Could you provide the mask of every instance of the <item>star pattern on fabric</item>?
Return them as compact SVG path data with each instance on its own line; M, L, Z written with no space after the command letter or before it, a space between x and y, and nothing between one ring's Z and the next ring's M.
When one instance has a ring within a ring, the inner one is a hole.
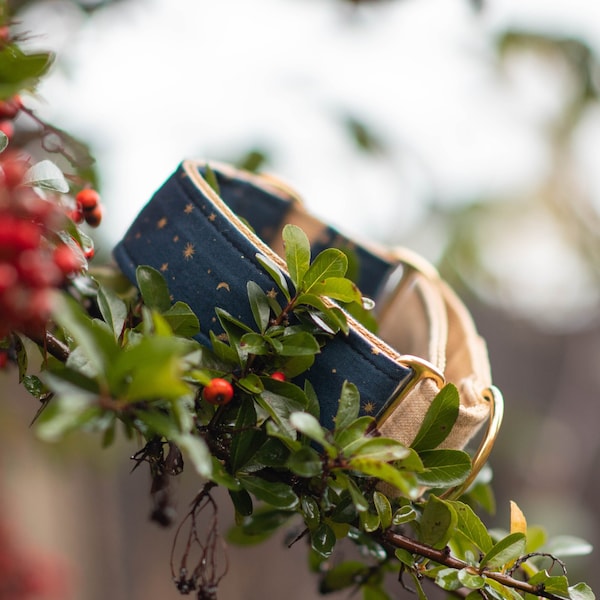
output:
M162 217L162 218L158 220L156 225L158 229L162 229L167 226L168 220L166 217Z
M214 222L216 220L217 216L213 211L208 217L209 221Z
M379 355L381 351L380 350L380 349L374 346L371 349L371 354L375 355Z
M185 207L184 209L184 213L189 215L190 214L191 214L194 208L194 206L192 203L188 203Z
M228 283L224 281L221 281L217 286L216 290L225 289L229 292L230 291L230 287Z
M179 240L180 239L178 235L175 235L173 238L173 242L177 243Z
M275 299L277 296L277 291L273 288L266 293L266 295L270 298Z
M367 401L367 402L363 404L363 410L366 414L370 414L374 412L375 408L374 404L370 401Z
M189 260L193 257L195 253L195 249L194 244L190 243L192 242L187 242L184 248L183 253L185 260Z
M168 269L168 262L166 262L161 265L160 270L162 272L166 272Z

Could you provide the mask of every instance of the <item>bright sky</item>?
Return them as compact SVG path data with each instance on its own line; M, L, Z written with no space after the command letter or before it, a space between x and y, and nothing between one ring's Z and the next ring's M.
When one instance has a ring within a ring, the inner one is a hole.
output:
M482 197L527 194L548 167L547 147L543 143L543 126L565 102L565 79L535 61L525 61L499 73L492 51L493 34L512 24L577 34L599 43L600 14L585 0L527 0L487 0L484 13L473 13L468 0L397 0L354 11L341 0L132 0L99 12L86 22L68 3L49 3L29 14L39 47L58 49L60 59L53 74L40 89L44 104L40 108L50 120L92 142L101 170L104 197L110 207L103 233L116 242L143 204L184 157L234 158L256 144L271 150L274 171L296 186L312 212L356 236L417 244L428 202L455 203ZM384 160L355 152L341 123L345 114L360 117L377 132L390 152ZM599 179L590 142L584 135L581 147L582 165ZM563 283L552 273L540 273L541 293ZM427 231L428 248L418 248L435 259L439 249Z

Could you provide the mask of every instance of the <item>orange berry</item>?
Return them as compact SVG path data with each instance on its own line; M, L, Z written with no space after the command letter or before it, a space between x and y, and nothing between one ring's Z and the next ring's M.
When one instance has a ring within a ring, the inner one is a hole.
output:
M84 209L84 218L88 225L95 228L99 226L102 220L103 214L103 207L101 204L97 204L92 210Z

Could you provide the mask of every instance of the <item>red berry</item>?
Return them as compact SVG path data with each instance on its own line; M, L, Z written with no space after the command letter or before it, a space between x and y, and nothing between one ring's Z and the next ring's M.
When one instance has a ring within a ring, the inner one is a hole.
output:
M75 208L68 211L67 215L74 223L79 224L83 223L84 219L84 215L83 210L78 203Z
M5 292L17 283L18 277L18 273L16 269L13 265L6 263L0 263L0 294Z
M232 384L227 380L220 378L213 378L202 391L202 396L204 400L213 405L224 405L228 403L233 399L234 391Z
M11 120L3 120L1 121L0 122L0 131L4 133L9 140L14 136L14 126Z
M286 377L284 373L280 371L279 371L272 373L271 378L280 381L286 381Z
M7 188L15 188L21 184L24 176L29 167L29 166L25 160L10 157L1 162L4 183Z
M100 202L100 197L97 191L91 188L84 188L78 192L75 199L78 204L80 204L83 210L86 211L95 209Z
M21 100L19 96L14 96L13 98L6 100L0 102L0 118L5 119L14 119L18 113L22 106Z
M71 247L65 244L56 247L53 254L53 259L55 264L64 275L70 275L79 271L84 267L80 259L76 254Z
M17 263L17 267L21 280L28 285L33 287L40 288L52 287L57 285L63 281L62 273L57 265L46 254L36 250L24 250L19 256Z
M95 254L95 250L93 246L90 246L83 251L84 257L88 260L90 260L94 258Z
M103 207L100 203L96 207L91 210L84 210L84 218L88 225L95 228L99 226L102 220L103 214Z

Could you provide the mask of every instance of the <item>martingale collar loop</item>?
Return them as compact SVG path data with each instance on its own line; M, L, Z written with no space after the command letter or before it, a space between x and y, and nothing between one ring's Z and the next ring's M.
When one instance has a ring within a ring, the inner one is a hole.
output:
M445 379L457 384L461 393L462 425L460 415L455 428L463 429L451 443L462 448L490 414L489 402L483 397L490 384L485 349L462 305L444 286L439 293L437 280L432 283L425 274L407 284L390 286L402 262L402 255L364 243L358 243L308 214L295 191L275 177L244 172L227 165L209 162L218 184L218 195L205 178L207 162L184 161L142 210L114 251L114 258L126 276L133 282L138 265L151 265L164 275L174 300L187 302L200 319L201 330L198 340L210 346L209 332L223 333L214 311L218 306L243 322L253 322L245 285L252 280L267 292L280 294L256 257L258 253L267 256L285 272L281 234L284 224L291 223L301 226L309 238L314 255L329 246L351 250L358 266L356 281L363 294L383 303L381 336L375 336L351 318L349 335L338 334L325 345L306 375L314 387L321 405L321 423L332 428L342 383L347 379L359 388L363 413L380 417L385 432L408 444L412 441L428 404ZM446 357L446 345L460 337L467 337L467 349L459 348L458 362ZM420 272L411 264L406 273ZM483 352L484 357L471 356Z

